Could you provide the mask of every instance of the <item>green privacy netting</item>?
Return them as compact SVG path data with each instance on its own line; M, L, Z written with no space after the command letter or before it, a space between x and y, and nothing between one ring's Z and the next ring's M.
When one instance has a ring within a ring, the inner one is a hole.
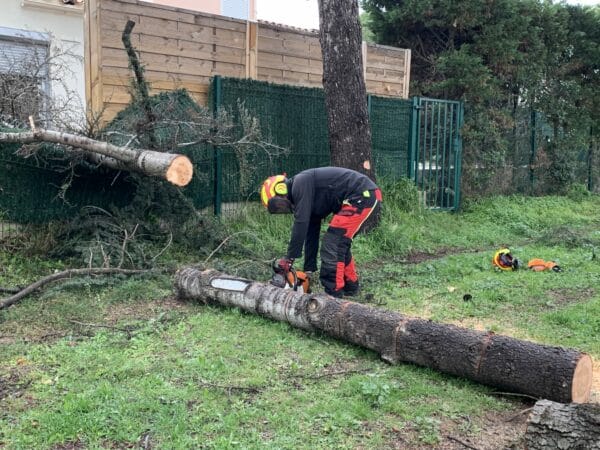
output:
M324 94L322 89L273 84L246 79L214 77L211 88L209 109L197 105L184 89L162 93L151 98L156 124L152 129L144 126L144 110L135 102L121 112L105 127L99 138L115 144L144 148L154 145L159 150L187 154L195 164L193 181L181 190L197 209L210 208L220 212L221 202L236 202L255 198L261 181L274 173L294 174L307 168L328 165L330 160ZM61 188L70 174L66 162L59 166L16 156L17 144L0 144L0 207L5 219L20 223L39 222L72 217L82 206L91 205L103 208L113 205L125 205L132 197L136 189L128 174L81 164L75 168L76 175L65 195L66 203L61 197ZM394 179L408 175L410 151L409 135L412 103L408 100L368 96L373 145L373 154L378 175ZM213 123L202 124L203 117L219 117L224 111L233 122L232 136L244 140L244 119L251 116L261 133L260 144L239 145L207 143L199 138ZM61 147L45 145L43 152L51 152L58 157L63 155ZM131 140L137 133L138 139Z

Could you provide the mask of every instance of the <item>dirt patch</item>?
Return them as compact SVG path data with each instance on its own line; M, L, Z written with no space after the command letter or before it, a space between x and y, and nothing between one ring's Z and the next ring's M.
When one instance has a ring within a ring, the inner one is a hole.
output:
M107 323L111 324L115 324L124 318L134 320L143 320L151 318L165 311L184 311L193 309L193 303L181 301L175 297L167 297L162 299L150 301L141 301L134 303L129 303L123 304L117 303L109 308L104 318Z
M142 442L139 444L134 443L125 441L121 442L117 441L103 441L102 444L102 448L107 449L114 449L116 450L138 448L152 448L149 446L144 446ZM55 445L51 450L80 450L88 448L87 444L79 440L74 441L70 441L63 443Z
M71 441L55 445L52 449L53 450L78 450L85 449L86 445L82 442L78 440L79 441Z
M574 303L578 303L584 300L592 298L595 294L595 290L591 288L577 290L573 289L554 289L547 291L548 295L556 307L565 306Z
M414 251L410 253L406 258L404 262L406 264L418 264L426 261L443 258L451 254L464 253L468 252L470 253L478 250L454 248L441 248L432 253L420 251Z
M480 450L524 450L523 437L526 430L527 410L530 406L525 405L521 408L499 413L488 413L481 417L473 420L468 417L452 420L447 420L440 423L438 433L439 441L434 444L426 444L422 440L418 426L412 423L406 423L404 427L391 429L393 438L389 444L389 448L397 449L424 450L462 450L470 448Z
M4 398L11 397L20 396L27 387L31 384L31 380L24 380L20 372L16 369L12 369L9 373L4 376L0 375L0 400L3 400Z
M92 320L61 318L60 323L55 323L51 320L37 321L28 323L26 328L15 322L6 327L6 332L10 330L11 334L0 334L0 344L13 344L20 341L27 343L52 343L67 337L73 342L84 340L96 334L102 329L117 332L125 332L130 336L137 326L119 325L124 322L146 321L155 317L164 322L172 315L164 313L193 311L195 307L194 303L181 301L174 297L166 297L166 298L149 301L142 300L134 302L116 303L109 305L103 314Z
M24 360L18 359L15 366L0 374L0 421L20 411L24 411L29 409L36 405L36 401L28 391L29 388L32 383L30 372L34 369ZM0 448L3 448L1 441Z

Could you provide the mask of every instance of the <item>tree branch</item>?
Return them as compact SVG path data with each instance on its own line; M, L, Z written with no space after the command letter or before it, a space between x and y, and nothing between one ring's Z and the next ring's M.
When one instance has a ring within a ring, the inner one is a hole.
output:
M143 69L140 63L137 55L131 43L131 33L136 23L129 19L122 34L122 41L128 56L130 66L134 73L136 81L136 90L140 97L141 103L145 113L146 118L146 122L141 124L139 131L148 133L149 139L150 148L156 148L156 139L154 131L154 127L156 120L156 116L152 110L149 98L148 85L143 76Z
M76 276L117 274L123 274L130 275L150 272L150 270L124 269L113 268L87 268L83 269L71 269L55 273L49 276L43 278L29 285L14 295L5 299L0 302L0 309L6 308L21 300L23 298L45 285L58 280L69 278Z
M84 136L38 128L34 128L33 131L14 133L0 132L0 142L17 143L24 144L38 142L49 142L79 148L96 156L99 163L115 169L141 172L147 175L161 177L178 186L185 186L190 182L193 175L193 165L187 156L142 149L137 149L116 146L107 142L98 141Z

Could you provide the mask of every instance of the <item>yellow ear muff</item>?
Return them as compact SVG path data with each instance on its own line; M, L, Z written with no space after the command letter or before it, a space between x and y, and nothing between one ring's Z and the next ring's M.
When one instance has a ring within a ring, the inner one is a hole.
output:
M287 186L285 182L279 182L274 186L274 190L276 194L281 195L287 195L288 191Z

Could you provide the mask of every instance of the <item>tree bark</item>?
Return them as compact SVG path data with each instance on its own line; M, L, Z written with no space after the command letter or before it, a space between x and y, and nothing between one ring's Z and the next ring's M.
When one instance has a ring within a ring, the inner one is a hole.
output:
M332 165L353 169L365 174L375 181L374 165L372 161L371 136L367 105L367 95L363 72L362 49L362 37L357 0L319 0L320 32L320 41L323 63L323 81L328 121L329 139Z
M135 89L145 113L145 120L137 124L138 137L142 137L148 134L149 144L149 148L156 149L156 140L154 127L156 122L156 118L151 106L148 85L143 75L143 70L136 53L131 43L131 33L136 23L128 19L122 35L122 41L127 53L130 67L134 73L136 81L135 85Z
M525 437L526 449L531 450L550 450L563 449L600 450L600 404L565 404L557 403L546 400L539 400L535 405L529 417Z
M22 143L23 144L37 142L50 142L79 148L91 154L94 161L115 169L140 172L146 175L163 178L177 186L185 186L191 181L193 174L193 165L187 156L141 149L134 149L126 147L120 147L104 142L94 140L83 136L43 129L35 129L34 131L15 133L8 133L0 132L0 142Z
M319 330L333 337L375 351L388 363L409 362L475 381L507 391L563 402L585 402L589 400L592 381L592 364L590 356L572 349L542 345L498 335L461 328L453 325L437 323L322 295L302 294L208 270L204 271L193 267L186 267L176 273L174 283L179 298L194 299L235 307L308 330Z

